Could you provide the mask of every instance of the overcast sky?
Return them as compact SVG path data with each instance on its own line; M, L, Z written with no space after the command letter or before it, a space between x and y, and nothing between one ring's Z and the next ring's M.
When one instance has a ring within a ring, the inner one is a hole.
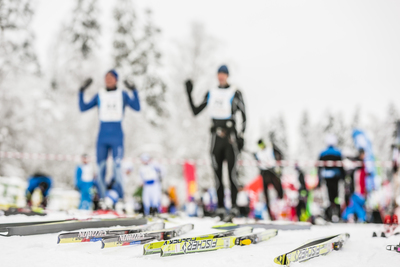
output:
M255 0L242 1L224 0L142 0L134 2L141 8L147 6L153 8L155 21L162 29L164 42L168 43L187 35L190 23L196 21L204 23L208 32L218 38L223 49L222 61L231 63L231 80L242 89L247 105L250 129L256 136L260 118L268 118L280 113L284 114L288 127L290 144L294 145L297 139L296 135L301 112L307 108L314 122L321 119L323 113L329 110L336 112L341 111L348 123L353 115L356 106L361 107L364 122L367 122L368 114L384 115L390 102L400 105L400 1L377 0L307 1L295 0L277 1ZM62 21L67 19L75 1L36 0L36 16L33 24L37 40L36 44L42 64L46 67L48 56L48 49ZM111 18L111 9L114 1L100 0L102 11L102 25L104 29L104 51L108 52L112 27L107 23Z

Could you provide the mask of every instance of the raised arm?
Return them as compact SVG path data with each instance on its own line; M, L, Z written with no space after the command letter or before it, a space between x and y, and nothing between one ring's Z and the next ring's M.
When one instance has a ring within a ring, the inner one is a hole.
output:
M85 80L81 87L79 91L79 107L81 112L83 112L92 108L98 104L98 95L96 94L89 103L85 103L84 98L84 91L89 87L92 82L92 80L93 79L89 78Z
M140 111L140 102L137 90L135 84L126 80L125 79L124 83L127 88L133 92L133 98L130 98L129 94L125 92L124 93L124 104L128 104L131 108L137 111Z
M192 111L195 116L199 114L207 105L208 93L206 95L203 100L203 101L200 105L196 107L193 102L193 100L191 94L193 89L193 85L191 81L192 80L188 80L185 85L186 85L187 94L188 94L189 103L191 107Z
M97 94L87 103L84 102L84 93L85 92L81 91L79 93L79 103L80 111L83 112L92 108L98 104L98 94Z
M130 107L136 111L140 111L140 103L138 94L137 90L133 90L133 97L131 98L127 92L124 92L124 102L130 106Z

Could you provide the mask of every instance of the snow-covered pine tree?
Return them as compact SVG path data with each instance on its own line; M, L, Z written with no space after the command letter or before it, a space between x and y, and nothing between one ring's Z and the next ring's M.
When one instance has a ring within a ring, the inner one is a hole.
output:
M361 127L361 109L358 105L355 110L354 114L352 118L351 124L351 128L353 129Z
M68 89L74 91L71 93L76 94L76 88L80 82L89 76L99 74L99 57L98 59L99 40L101 32L101 27L98 19L99 15L98 0L76 0L76 5L71 14L72 18L62 26L56 39L56 42L53 47L52 64L52 85L53 89L59 89L64 92Z
M307 110L304 110L301 117L299 126L298 131L299 135L298 144L297 159L304 160L310 160L315 158L316 152L313 148L314 148L313 131L312 126L309 115Z
M116 29L114 37L113 46L114 51L113 54L114 63L117 68L127 80L135 83L140 90L141 99L148 108L144 109L143 112L148 122L154 125L159 125L163 122L162 118L168 115L165 106L165 94L167 87L160 71L162 54L158 46L158 39L161 32L159 28L153 23L152 12L150 9L145 10L144 23L139 23L136 12L131 0L117 0L115 6L113 15L116 22Z
M264 140L264 141L268 140L272 142L275 146L277 146L282 153L283 153L284 159L288 159L289 155L289 148L287 140L286 124L284 118L282 114L279 114L279 115L270 119L268 123L264 121L261 122L261 136Z
M327 112L324 116L321 124L320 125L322 132L324 142L325 138L328 134L332 134L336 136L337 140L337 146L342 149L344 149L343 148L345 144L345 140L350 138L351 137L351 133L350 132L346 130L346 126L345 126L343 117L341 113L335 114L331 112ZM326 146L325 142L324 146Z
M77 99L79 87L84 79L92 77L94 81L93 85L84 93L86 101L96 93L103 84L103 74L100 68L102 59L99 54L99 40L101 36L101 27L98 20L99 15L98 0L75 0L75 5L67 21L63 23L53 44L51 52L52 62L48 71L51 81L51 85L46 92L45 96L52 105L52 114L59 114L46 124L47 128L43 133L44 140L42 151L37 152L68 154L78 154L85 153L94 154L94 148L98 126L97 114L94 110L83 114L79 110ZM58 180L73 185L73 175L74 163L60 163L50 165L50 171Z
M384 119L380 119L374 116L370 118L371 123L368 128L371 133L373 146L376 158L382 161L391 160L391 146L394 141L396 129L396 123L399 118L399 113L396 107L393 103L390 103L387 110L386 115Z
M40 69L36 54L33 45L34 39L34 35L31 29L31 23L34 12L32 8L32 1L26 0L1 0L0 3L0 82L4 79L7 74L11 74L15 75L29 71L29 72L39 74Z
M28 143L25 137L30 133L26 128L28 121L29 115L26 111L26 99L32 100L32 97L27 97L30 92L26 87L29 83L30 89L35 86L33 80L37 79L37 74L40 74L40 68L34 48L34 35L31 27L31 23L34 13L31 1L27 0L0 0L0 107L0 150L7 151L20 151L24 149ZM9 160L0 160L0 175L23 175L23 164L21 161Z

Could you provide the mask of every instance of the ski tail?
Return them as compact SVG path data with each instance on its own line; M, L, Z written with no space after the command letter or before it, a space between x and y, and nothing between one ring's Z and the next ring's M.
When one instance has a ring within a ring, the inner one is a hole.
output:
M271 230L266 230L259 233L255 233L246 235L244 235L237 237L235 241L235 245L243 246L252 244L256 244L260 242L266 241L273 237L274 237L278 234L278 230L274 229L269 229Z
M143 232L148 231L153 231L160 230L164 229L165 225L163 222L158 222L156 223L148 224L135 227L115 230L85 230L79 231L60 234L58 237L58 244L72 243L93 242L101 241L103 238L112 237L119 235L131 234Z
M388 251L395 251L399 253L400 253L400 243L397 245L387 245L386 248Z
M306 261L319 256L327 254L334 250L340 250L344 244L351 235L345 233L337 235L319 239L315 239L289 252L279 256L274 259L274 261L276 264L289 266L292 262L301 262Z

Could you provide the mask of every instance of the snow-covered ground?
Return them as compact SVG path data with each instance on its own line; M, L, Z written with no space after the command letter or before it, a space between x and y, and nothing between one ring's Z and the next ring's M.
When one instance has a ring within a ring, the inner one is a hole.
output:
M279 231L278 235L268 241L253 245L204 253L162 258L158 255L143 256L142 246L132 246L108 249L101 249L101 243L57 244L57 234L20 237L0 237L0 266L38 266L42 267L53 266L61 267L80 266L138 266L149 267L188 266L192 267L199 266L242 266L278 266L272 261L275 257L293 249L309 239L346 232L352 236L340 251L334 251L326 256L315 258L307 262L293 264L292 266L322 266L326 267L351 266L398 266L400 258L400 253L386 251L386 245L400 243L400 236L394 236L386 239L382 238L372 238L372 232L381 230L383 226L367 224L337 224L328 226L312 226L311 230ZM185 236L189 236L217 232L217 230L210 228L217 223L212 219L184 218L186 219L174 219L174 223L167 223L165 227L170 227L180 223L194 223L196 228ZM58 214L44 217L32 217L18 216L0 217L0 223L33 220L47 220L60 219L63 215Z

